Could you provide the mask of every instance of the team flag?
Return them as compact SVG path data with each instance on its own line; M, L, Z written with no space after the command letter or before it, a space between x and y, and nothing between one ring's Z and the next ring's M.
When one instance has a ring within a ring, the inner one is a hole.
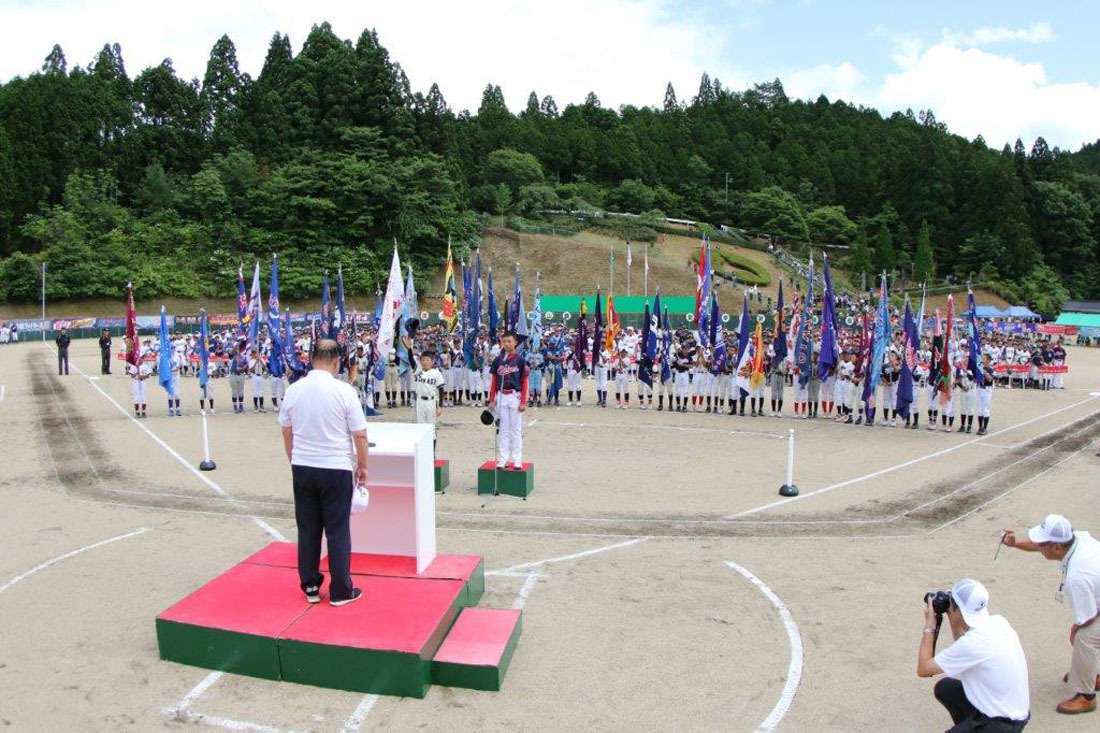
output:
M403 377L412 369L412 356L405 342L408 320L419 317L417 310L418 306L411 264L407 265L408 274L405 285L404 300L397 323L398 332L395 339L395 345L397 357L399 375Z
M458 318L456 284L451 251L450 239L448 245L444 284L444 294L442 307L443 319L448 333L454 333L458 326Z
M245 288L245 284L243 274L243 266L239 265L237 290L238 294L237 298L238 302L238 340L242 340L246 337L249 312L248 311L248 299Z
M538 351L541 347L543 326L542 322L541 299L541 274L536 271L536 278L533 307L529 317L531 322L529 333L531 351Z
M615 342L618 336L620 329L620 324L619 317L615 309L613 302L613 296L609 293L607 301L607 312L606 316L607 326L607 333L605 339L605 347L609 353L614 353Z
M713 346L714 328L710 314L712 289L711 271L712 267L711 254L711 248L708 242L704 250L704 255L700 262L701 280L701 293L702 303L697 314L697 322L700 345L705 348Z
M280 309L277 255L273 255L270 276L268 306L266 317L267 329L271 344L268 355L268 364L271 375L276 378L282 377L284 372L284 353L287 348L292 348L292 344L288 344L282 339L280 325L281 316Z
M951 343L954 325L954 310L953 295L948 295L947 313L942 336L942 344L940 364L940 380L941 404L945 406L951 397L953 371L951 355Z
M977 387L983 387L985 380L981 365L981 351L980 338L976 314L976 305L973 291L968 286L968 317L970 328L968 367L974 375Z
M593 355L593 367L596 364L600 351L604 349L603 338L603 330L604 324L600 290L597 289L594 312L594 331L592 345Z
M671 368L670 359L672 332L669 314L667 307L663 310L662 329L661 356L662 369L661 370L661 381L666 382L671 379Z
M133 288L132 283L127 283L126 289L127 293L125 339L128 345L126 355L126 362L135 366L139 365L140 357L140 350L137 330L136 313L133 295Z
M750 359L750 324L747 292L743 292L743 307L739 323L737 364L735 372L737 384L743 397L749 392L749 377L751 373Z
M322 296L320 322L320 338L327 338L330 331L330 326L332 318L331 309L331 296L329 276L327 271L323 274Z
M824 254L824 281L825 289L821 321L821 343L819 356L818 375L820 381L824 382L838 362L837 337L838 332L835 305L835 299L829 265L828 255Z
M378 329L375 345L375 356L378 366L384 377L385 366L389 353L393 350L395 334L395 322L404 305L404 296L402 284L401 269L397 249L395 245L383 307L382 316Z
M650 350L650 341L654 334L649 303L646 301L644 311L641 337L642 347L638 367L638 380L652 388L653 382L653 355Z
M209 340L207 314L205 309L200 309L200 328L198 348L199 363L198 380L200 389L205 389L209 381Z
M707 245L705 237L701 239L700 252L698 257L696 299L694 314L694 320L698 325L701 315L701 311L707 304L704 299L704 270L707 257Z
M906 297L904 314L902 327L903 331L903 354L895 407L897 413L907 420L910 416L910 406L914 400L914 382L913 371L917 362L917 349L919 342L913 337L916 332L910 300Z
M383 310L383 294L376 284L376 301L372 319L372 325L374 329L377 329L381 319Z
M722 315L718 298L716 293L712 292L710 321L711 331L711 342L713 346L712 373L717 375L724 371L727 359L727 349L725 341L724 329L722 325Z
M300 373L304 371L304 366L298 358L297 347L294 337L290 309L286 308L284 315L284 343L287 357L287 361L291 370L296 373Z
M763 329L762 324L758 322L755 331L754 343L750 381L750 385L754 390L759 388L764 384L765 376L765 363L764 359L765 351L763 341Z
M489 268L487 281L488 293L487 297L488 301L488 329L490 345L497 344L497 331L499 319L492 273L492 269Z
M260 321L263 313L260 283L260 277L259 262L257 261L254 267L254 274L251 287L248 309L249 313L248 342L250 348L259 348L258 338Z
M344 290L342 274L342 268L338 268L336 297L330 321L329 334L329 338L333 339L343 346L345 342L344 328L346 317Z
M476 336L476 330L473 325L474 321L473 309L475 308L475 302L473 296L473 271L462 263L463 275L463 306L461 312L461 320L460 329L462 333L463 353L463 358L467 368L472 368L474 360L473 348Z
M784 300L782 279L780 279L778 288L777 305L775 313L775 325L773 342L773 346L777 362L781 362L788 357L788 337L784 327Z
M892 331L888 308L888 298L886 277L884 273L880 278L879 304L874 324L874 331L870 353L870 358L867 364L862 399L869 407L873 405L873 398L881 377L884 358L886 350L892 337Z
M515 283L514 298L512 306L513 310L513 323L511 328L516 334L519 347L522 350L529 336L527 324L527 317L523 301L522 290L520 284L520 272L518 263L517 262L515 276ZM582 299L581 327L583 327L584 312L586 305Z
M585 354L587 350L587 330L586 326L587 304L583 298L580 304L580 310L579 321L574 346L573 360L578 367L578 371L583 370L585 363Z
M807 280L807 292L802 304L802 313L799 321L797 334L795 342L795 364L799 372L798 377L800 386L805 387L811 375L813 344L811 328L814 297L813 291L815 278L813 257L811 251Z
M160 314L158 368L158 381L160 385L171 397L172 367L172 345L169 338L165 306L162 306Z

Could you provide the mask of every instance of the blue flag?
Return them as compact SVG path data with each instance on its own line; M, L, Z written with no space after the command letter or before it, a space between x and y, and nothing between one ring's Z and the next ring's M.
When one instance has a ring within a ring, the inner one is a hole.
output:
M784 327L784 303L782 279L780 279L778 289L777 306L775 314L775 326L773 344L776 359L780 362L786 358L788 354L787 334Z
M243 276L243 267L239 265L238 274L237 292L238 306L238 320L237 339L239 341L245 338L247 331L248 299Z
M973 374L978 387L985 387L985 378L981 366L981 355L980 334L977 322L976 311L976 305L973 291L968 288L968 318L971 332L968 342L969 346L968 367Z
M291 370L296 373L300 373L304 371L304 366L298 358L297 350L293 330L290 309L287 307L284 317L284 342L286 353L286 359Z
M865 368L864 388L862 398L866 404L873 396L881 378L884 358L891 336L892 329L889 321L888 300L886 277L882 274L880 283L879 304L875 319L875 328L873 336L869 361Z
M375 330L378 328L382 318L383 312L383 295L380 289L376 285L376 302L373 317L372 326Z
M604 348L603 343L604 338L603 329L604 324L603 315L603 307L601 301L601 294L598 288L596 295L595 302L594 325L594 330L592 350L592 363L594 368Z
M907 296L903 324L903 355L896 399L896 412L907 420L910 415L910 406L914 400L914 383L913 370L916 365L916 343L913 338L916 332L910 301Z
M327 337L331 320L331 304L329 276L326 270L323 276L320 322L320 335L322 338Z
M812 252L809 263L807 292L798 326L795 344L795 364L799 372L798 379L801 386L806 386L811 375L813 344L811 325L814 297L813 288L815 279Z
M198 378L200 389L205 388L209 381L209 340L207 314L204 308L200 312L200 328L198 349L199 355L199 369Z
M158 381L160 385L170 396L174 396L171 391L172 375L172 346L169 339L169 334L165 307L162 306L160 314L158 366Z
M497 341L497 331L499 315L498 313L494 287L493 282L492 269L490 268L488 274L488 331L490 344L495 344Z
M713 346L713 356L711 372L718 375L724 371L727 359L727 349L721 320L722 316L720 306L717 295L712 292L711 301L711 342Z
M473 325L475 319L473 312L475 305L472 286L472 271L462 263L463 287L463 306L461 310L460 327L462 334L463 358L467 368L472 368L474 361L474 339L475 329Z
M638 380L650 387L653 385L653 376L652 372L653 360L650 350L650 342L654 335L654 330L651 321L651 313L648 301L645 302L641 338L642 347L638 365Z
M269 338L271 343L268 355L268 367L272 376L278 378L283 376L284 354L286 346L281 334L281 322L277 254L272 259L271 274L269 284L269 297L266 321Z
M830 372L838 362L837 339L837 323L835 305L835 299L827 253L824 257L824 272L825 290L821 321L821 341L818 370L818 377L823 382L827 379Z
M712 265L710 245L709 241L704 252L703 258L699 265L701 269L701 305L699 311L699 318L698 329L700 345L707 348L713 344L714 330L710 310L712 284L711 273Z
M663 312L662 323L661 356L662 367L661 374L661 382L667 382L671 377L671 364L670 366L672 332L668 310L666 307ZM659 293L656 300L659 305Z
M335 303L329 321L329 338L337 340L342 346L344 343L343 328L346 318L344 291L342 275L342 268L339 268L337 278L337 290Z
M541 306L541 291L540 274L536 272L536 279L533 308L530 316L531 322L529 334L531 351L536 352L541 348L542 342L542 334L543 328ZM594 348L596 348L596 342L594 341Z

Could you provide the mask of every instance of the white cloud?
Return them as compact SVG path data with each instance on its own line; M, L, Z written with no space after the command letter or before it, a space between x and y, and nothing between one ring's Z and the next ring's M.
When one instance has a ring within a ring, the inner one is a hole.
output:
M876 105L887 111L909 108L933 110L938 120L947 124L951 131L972 138L981 134L991 146L998 147L1019 137L1028 143L1041 134L1052 144L1071 150L1100 137L1100 85L1085 83L1051 83L1041 63L1023 63L1015 59L976 48L962 48L945 40L926 49L909 65L902 65L898 73L886 75Z
M328 20L339 37L355 40L364 28L374 27L392 59L402 64L415 90L425 90L436 81L453 109L476 109L486 83L500 84L510 108L522 108L530 91L553 95L560 108L594 90L605 106L661 104L666 82L672 81L681 99L693 97L704 68L734 89L746 85L742 75L718 62L727 40L724 31L683 10L672 0L560 0L554 3L534 3L523 0L487 0L477 3L344 1L316 0L311 2L195 0L185 3L150 3L133 0L75 0L61 4L19 4L4 11L5 21L0 29L0 80L35 71L54 43L62 45L70 65L87 64L105 42L119 42L131 77L167 56L173 59L178 76L202 78L211 45L224 32L236 43L241 70L258 75L271 37L277 31L289 34L297 52L313 24Z
M851 102L867 79L851 62L846 61L837 65L825 64L808 69L799 70L780 77L783 81L785 90L790 98L814 100L822 93L831 101L843 100Z
M1002 26L993 26L980 27L968 33L945 30L943 32L944 40L953 45L966 47L979 46L985 46L998 43L1017 42L1036 44L1053 41L1057 38L1048 22L1037 22L1027 27L1021 28L1010 28Z

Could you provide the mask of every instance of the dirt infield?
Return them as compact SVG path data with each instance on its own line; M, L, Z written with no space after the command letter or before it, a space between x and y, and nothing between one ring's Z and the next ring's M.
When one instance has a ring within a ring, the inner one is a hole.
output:
M843 426L832 422L600 409L590 406L525 412L525 458L536 464L536 489L527 502L501 497L487 505L473 490L476 466L491 454L493 436L470 407L445 411L438 454L451 460L452 487L437 500L440 551L482 553L488 570L485 605L525 608L524 634L502 693L433 688L425 700L380 698L225 675L158 661L153 623L156 613L276 536L295 537L287 468L273 415L216 413L209 421L216 471L201 478L196 382L183 380L184 418L166 418L162 390L150 384L150 418L139 423L128 418L129 383L119 375L100 377L94 342L74 343L72 375L58 378L52 349L34 343L0 347L0 428L5 447L0 482L6 501L0 572L0 723L15 730L151 730L200 726L241 730L470 729L669 729L754 730L767 721L784 730L933 730L947 727L927 681L914 677L923 593L969 574L989 585L993 611L1004 613L1019 631L1029 658L1034 730L1077 730L1092 723L1054 715L1068 661L1068 611L1052 600L1058 566L1008 549L992 562L1000 529L1032 523L1054 510L1097 532L1097 445L1100 435L1100 352L1073 348L1064 392L997 390L990 436ZM798 500L780 503L779 495L790 428L795 429ZM228 407L228 385L216 385L219 407Z

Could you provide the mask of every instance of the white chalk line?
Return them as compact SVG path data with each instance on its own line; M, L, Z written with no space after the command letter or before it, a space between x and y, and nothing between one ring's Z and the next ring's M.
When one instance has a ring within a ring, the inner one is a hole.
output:
M2 403L3 402L6 395L6 385L0 385L0 403Z
M341 729L341 733L353 733L360 730L360 728L377 702L380 697L376 694L367 694L360 702L349 718L345 722Z
M1038 473L1022 481L1016 485L982 503L968 511L931 530L930 535L974 514L1035 480L1059 467L1085 450L1091 450L1096 441L1093 441L1070 454Z
M61 562L91 550L151 531L151 528L143 527L126 533L92 543L55 557L11 578L0 587L1 594L16 584L37 573Z
M869 525L891 523L899 520L908 515L958 494L993 476L1018 464L1031 459L1090 428L1086 426L1049 445L1041 447L1025 456L981 476L973 481L919 505L902 511L890 517L864 519L774 520L700 519L670 517L664 518L619 516L615 517L592 517L515 514L494 515L494 517L518 520L559 521L569 521L595 523L651 523L732 526L750 525L755 526L784 526L788 525L805 526L830 525ZM459 517L483 517L485 515L471 512L439 512L440 515ZM1063 429L1063 424L1030 439L1036 440Z
M118 409L120 413L136 426L200 480L222 497L232 499L232 495L196 468L150 429L136 419L96 382L89 379L87 374L77 366L73 365L74 369L87 380L89 384ZM286 537L280 532L258 516L248 515L250 519L266 533L278 541L286 541Z
M747 579L760 590L776 609L788 635L790 650L790 660L784 686L779 699L765 720L758 726L757 731L774 731L787 713L793 701L800 683L803 664L803 647L799 629L786 605L768 586L749 570L732 561L726 561L726 564Z
M547 559L514 565L502 569L485 572L486 576L506 574L510 574L523 569L538 567L542 565L569 561L640 543L646 541L647 537L636 537L628 540L597 548L587 550L568 555L549 558Z
M866 474L792 497L782 499L729 515L726 519L735 519L754 514L779 506L826 493L890 473L967 447L984 439L1005 433L1088 403L1095 401L1097 397L1090 397L1083 400L991 433L987 436L970 440Z
M654 424L613 423L575 422L547 420L539 418L534 418L527 426L536 423L558 427L581 427L615 429L665 430L685 432L701 432L728 435L748 435L773 439L786 439L787 435L758 431L734 430L719 428ZM442 426L474 425L479 426L483 425L478 421L468 421L456 420L438 423Z

